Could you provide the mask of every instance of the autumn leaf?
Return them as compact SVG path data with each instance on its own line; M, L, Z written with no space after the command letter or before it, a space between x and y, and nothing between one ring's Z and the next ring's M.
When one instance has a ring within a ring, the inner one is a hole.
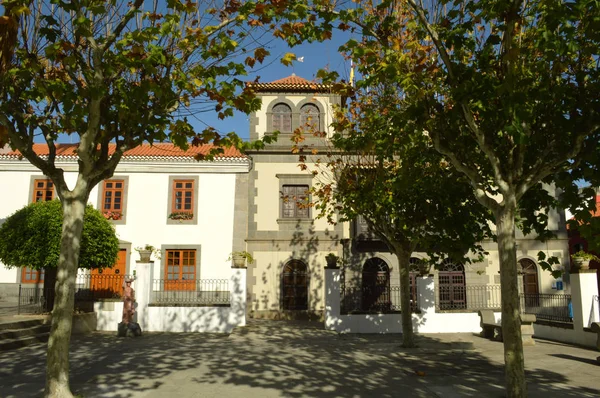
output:
M269 51L261 47L262 48L257 48L254 53L254 56L258 62L262 63L264 61L265 57L269 55L270 53Z
M286 53L281 59L281 63L287 66L290 66L293 62L293 61L297 59L295 54L291 53Z

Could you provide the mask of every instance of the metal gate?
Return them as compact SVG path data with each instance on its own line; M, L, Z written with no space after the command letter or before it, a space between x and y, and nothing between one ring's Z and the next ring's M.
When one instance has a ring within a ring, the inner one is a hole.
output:
M466 292L464 266L461 264L455 264L446 260L442 266L442 267L438 274L439 308L442 310L467 309Z
M367 260L363 266L362 279L362 310L365 311L389 312L391 308L390 281L390 273L388 265L381 259L376 257Z

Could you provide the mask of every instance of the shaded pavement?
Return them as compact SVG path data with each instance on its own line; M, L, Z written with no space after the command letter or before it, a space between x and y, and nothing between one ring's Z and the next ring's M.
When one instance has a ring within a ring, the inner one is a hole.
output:
M83 397L337 397L504 397L504 381L502 344L468 334L418 335L419 349L402 349L399 335L341 335L323 330L321 323L252 320L246 328L238 328L231 335L150 333L136 339L118 339L111 333L98 332L73 338L71 348L71 387L73 392ZM600 367L596 362L596 351L536 339L536 347L525 347L529 396L600 397ZM35 397L41 395L44 388L45 344L4 352L0 358L0 397Z

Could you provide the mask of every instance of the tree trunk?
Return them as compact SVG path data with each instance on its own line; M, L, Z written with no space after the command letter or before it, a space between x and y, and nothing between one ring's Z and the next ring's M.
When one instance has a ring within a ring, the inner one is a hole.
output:
M398 245L401 247L395 247L394 249L399 264L401 305L403 348L411 348L416 347L414 336L412 321L412 314L410 302L411 295L410 286L410 279L409 275L410 269L410 257L412 253L408 245Z
M502 307L502 330L504 346L505 372L507 397L526 397L527 393L526 386L524 364L524 355L521 334L521 327L518 284L515 238L515 222L516 200L505 197L506 203L495 215L497 231L500 263Z
M55 288L57 271L57 267L46 267L44 270L44 281L43 288L44 306L43 308L44 312L48 312L51 313L54 305L55 293Z
M63 198L63 222L61 240L61 249L57 273L57 278L55 287L56 293L54 307L52 313L52 321L50 335L48 343L47 360L46 389L45 396L59 398L72 397L69 384L69 347L71 334L75 287L83 225L83 220L86 201L86 197L77 197L71 199Z

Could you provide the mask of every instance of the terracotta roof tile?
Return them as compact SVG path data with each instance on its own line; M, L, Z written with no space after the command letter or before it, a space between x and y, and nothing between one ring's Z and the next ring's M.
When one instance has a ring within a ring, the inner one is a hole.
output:
M184 151L171 143L156 143L152 145L143 144L124 153L123 158L137 158L141 157L150 158L192 158L198 154L207 155L214 146L209 144L195 147L191 145L188 150ZM57 157L75 157L75 150L78 144L57 144ZM246 157L240 151L232 147L225 148L223 153L215 155L215 158L235 158L242 159ZM33 149L39 156L46 156L50 153L47 144L34 144ZM21 156L19 151L11 151L1 157L14 158ZM114 151L115 146L111 143L109 154Z
M327 84L322 84L309 81L292 73L292 75L269 83L258 83L250 82L246 84L253 89L258 92L331 92L331 86Z

